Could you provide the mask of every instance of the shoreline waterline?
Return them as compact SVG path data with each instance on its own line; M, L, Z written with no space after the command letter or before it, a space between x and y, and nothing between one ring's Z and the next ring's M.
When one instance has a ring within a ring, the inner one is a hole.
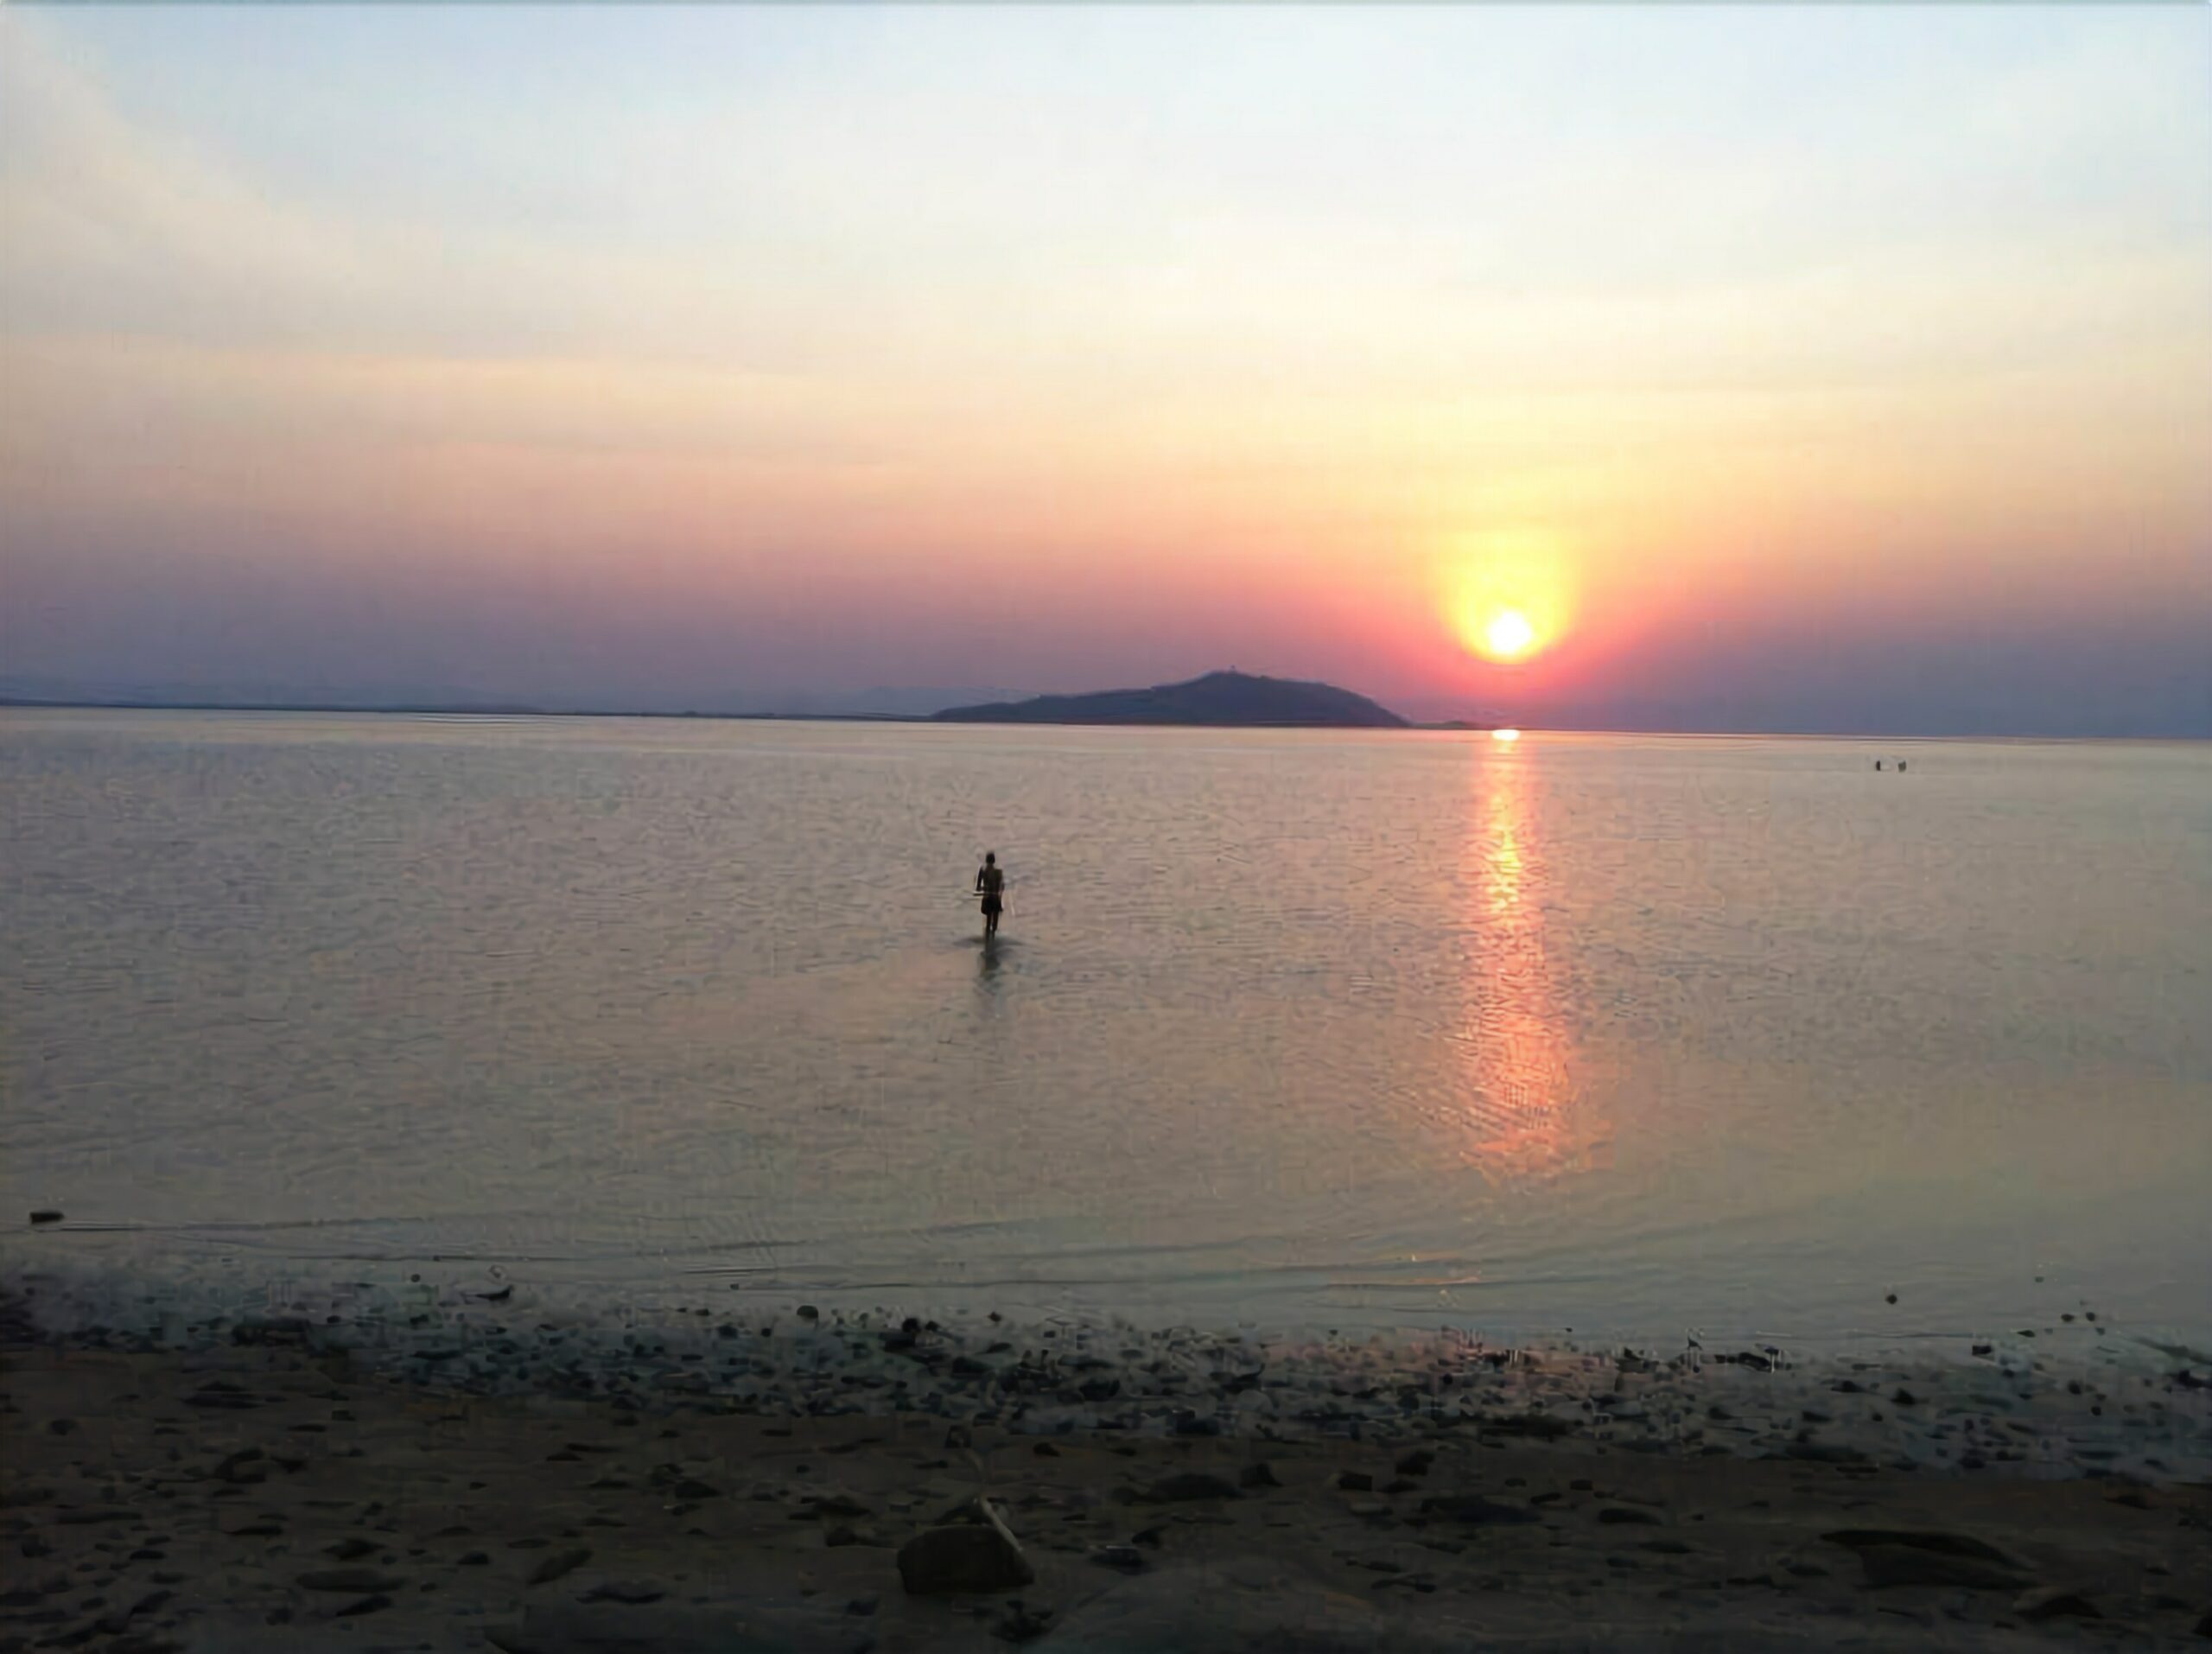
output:
M2201 1349L2074 1316L1985 1338L1928 1339L1847 1350L1716 1343L1663 1349L1559 1336L1500 1342L1465 1328L1286 1332L1078 1314L971 1312L889 1301L864 1307L767 1290L698 1294L689 1305L628 1306L480 1277L261 1287L226 1299L111 1270L42 1268L17 1260L0 1264L0 1298L15 1322L56 1347L183 1356L262 1344L342 1358L358 1370L461 1395L584 1398L644 1411L690 1409L787 1416L915 1412L1035 1435L1071 1430L1139 1435L1392 1438L1415 1430L1527 1433L1665 1454L1771 1454L1929 1472L2212 1481L2212 1363Z

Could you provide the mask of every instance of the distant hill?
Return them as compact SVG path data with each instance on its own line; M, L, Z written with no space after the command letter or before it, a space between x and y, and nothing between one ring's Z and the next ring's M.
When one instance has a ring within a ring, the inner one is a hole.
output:
M1408 728L1408 721L1363 696L1325 684L1280 679L1224 670L1185 683L1078 695L1045 696L1022 701L950 708L934 714L938 722L1251 727Z

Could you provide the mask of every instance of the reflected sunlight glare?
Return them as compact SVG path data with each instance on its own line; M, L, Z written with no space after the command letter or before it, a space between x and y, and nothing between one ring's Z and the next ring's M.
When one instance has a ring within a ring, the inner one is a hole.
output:
M1589 1163L1593 1145L1587 1123L1577 1121L1572 1084L1572 1041L1552 979L1541 892L1543 877L1532 769L1510 741L1518 732L1497 731L1502 743L1472 767L1466 862L1477 904L1471 916L1475 942L1459 1045L1467 1095L1465 1110L1473 1131L1467 1158L1491 1177L1543 1177Z

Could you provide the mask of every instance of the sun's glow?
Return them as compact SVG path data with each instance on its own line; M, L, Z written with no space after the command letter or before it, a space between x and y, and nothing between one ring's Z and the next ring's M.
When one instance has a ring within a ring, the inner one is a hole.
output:
M1455 549L1444 562L1440 600L1444 617L1463 646L1476 656L1498 665L1516 665L1530 660L1558 641L1571 623L1574 583L1572 565L1554 536L1539 530L1510 530L1481 535Z
M1503 743L1510 743L1517 741L1520 738L1521 733L1517 728L1499 728L1492 730L1491 734L1493 741Z

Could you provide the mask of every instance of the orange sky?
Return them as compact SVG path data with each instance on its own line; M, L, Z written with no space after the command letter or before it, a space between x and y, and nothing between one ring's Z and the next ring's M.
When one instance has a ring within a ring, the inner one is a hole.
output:
M1072 690L1240 666L1335 679L1421 711L1634 723L1650 708L1693 722L1770 706L1842 725L1920 683L1929 727L1995 705L2212 728L2202 639L2212 614L2212 123L2203 10L1462 11L1256 11L93 12L0 13L0 351L9 585L0 673L89 683L425 684L582 702L720 703L893 682ZM1482 662L1465 644L1505 608L1528 614L1538 647L1511 668Z

